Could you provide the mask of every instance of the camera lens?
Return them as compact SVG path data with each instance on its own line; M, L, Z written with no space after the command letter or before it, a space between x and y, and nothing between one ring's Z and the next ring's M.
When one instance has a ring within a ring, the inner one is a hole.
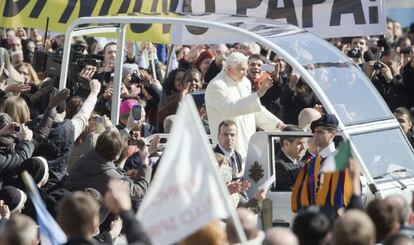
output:
M350 50L349 50L347 54L349 56L347 57L354 58L360 58L362 57L361 53L359 49L354 48Z
M411 53L412 48L410 47L403 47L405 48L401 48L400 53L403 54L407 54Z
M374 70L378 70L377 71L381 70L381 63L379 62L375 62L373 66Z

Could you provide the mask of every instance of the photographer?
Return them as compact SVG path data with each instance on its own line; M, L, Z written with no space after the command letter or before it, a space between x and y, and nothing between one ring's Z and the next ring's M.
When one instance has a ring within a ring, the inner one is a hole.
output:
M104 60L103 61L104 66L99 69L98 74L97 74L99 78L97 79L101 81L102 82L106 81L105 82L109 83L110 79L110 74L114 72L114 68L116 59L116 51L117 47L115 42L110 42L105 45L103 51Z
M152 77L147 70L137 68L139 67L135 64L129 64L127 63L123 65L123 82L130 93L124 97L127 98L137 99L140 103L144 105L148 118L148 122L151 126L155 128L157 119L158 108L163 94L163 89L161 83L157 80Z
M411 50L407 53L402 53L403 57L404 55L403 62L402 74L403 76L403 84L405 85L407 93L410 95L414 94L414 83L411 81L414 81L414 51L413 47L410 47ZM408 96L409 100L409 107L407 108L411 108L414 107L414 99L412 96Z
M407 89L403 80L401 73L402 63L400 59L400 55L391 49L388 49L383 52L379 62L371 61L366 64L365 70L366 74L370 79L391 110L401 106L407 107L409 103Z
M67 180L63 187L71 191L82 190L86 188L93 188L97 190L104 196L109 179L114 179L123 181L128 185L131 198L135 201L141 201L148 188L151 177L152 170L148 162L148 155L147 151L141 151L141 157L145 160L139 170L139 175L134 179L128 178L122 170L118 168L117 162L121 156L121 154L126 145L125 138L116 130L110 128L101 133L98 138L94 149L86 153L73 167Z
M365 37L359 36L361 37L354 37L351 42L350 49L346 50L346 55L352 59L353 63L357 65L362 69L362 66L364 62L364 56L368 48L367 44L367 40Z
M298 116L301 110L305 108L314 107L319 103L318 99L308 84L302 80L300 75L298 73L292 72L292 68L289 66L287 66L288 81L284 84L282 90L280 98L280 102L282 109L283 121L288 124L298 124Z
M150 74L153 74L152 69L151 62L151 58L153 58L155 71L155 75L157 79L162 82L164 77L161 69L160 63L158 60L157 49L152 43L148 42L142 42L140 48L136 50L133 42L127 42L126 49L126 58L124 63L131 64L138 64L139 68L147 69Z
M20 125L16 123L10 123L0 129L0 137L11 136L9 135L15 134L18 128L20 129L17 135L21 142L16 145L13 153L9 153L2 150L0 152L0 163L1 161L0 172L1 179L0 183L2 182L4 177L9 175L15 171L20 165L23 161L31 157L34 149L34 146L32 142L33 132L26 126L22 124Z

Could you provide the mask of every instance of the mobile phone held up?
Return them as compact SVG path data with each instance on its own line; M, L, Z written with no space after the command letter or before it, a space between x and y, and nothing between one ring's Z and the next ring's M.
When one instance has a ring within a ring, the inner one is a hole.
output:
M141 120L141 112L142 108L141 105L134 105L132 108L132 114L134 121L138 121Z
M264 64L261 66L261 70L267 72L272 73L274 71L275 67L275 65L271 64Z
M103 124L104 122L104 117L102 116L97 116L96 119L96 123Z
M20 126L13 126L13 132L17 133L20 132Z

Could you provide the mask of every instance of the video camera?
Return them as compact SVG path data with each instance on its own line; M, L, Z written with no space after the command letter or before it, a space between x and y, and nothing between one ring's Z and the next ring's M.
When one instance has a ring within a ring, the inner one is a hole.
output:
M87 47L83 45L79 44L72 44L71 49L71 55L69 61L69 67L68 78L69 80L76 79L82 69L87 65L94 66L98 68L103 66L103 56L92 54L83 54ZM34 69L38 72L44 73L50 76L59 76L61 69L63 54L63 50L59 49L55 52L46 52L42 49L36 48L34 54L32 65Z
M377 77L379 75L382 68L383 67L381 63L381 57L384 51L384 47L380 46L377 52L377 55L375 63L373 65L374 72L373 77L375 76Z

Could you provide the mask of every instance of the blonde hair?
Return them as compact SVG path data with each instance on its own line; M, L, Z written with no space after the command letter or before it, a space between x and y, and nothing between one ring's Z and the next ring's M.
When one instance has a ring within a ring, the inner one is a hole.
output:
M15 69L18 71L21 67L25 67L28 71L30 79L33 83L37 85L41 85L42 82L38 77L36 72L31 65L31 64L23 62L16 64Z
M213 220L197 231L178 243L180 245L191 245L195 244L200 245L222 245L227 244L227 237L223 227L221 225L219 220Z
M8 98L7 98L0 107L0 111L6 113L11 117L13 121L20 124L24 124L30 120L30 111L28 106L24 99L18 96L12 96Z

